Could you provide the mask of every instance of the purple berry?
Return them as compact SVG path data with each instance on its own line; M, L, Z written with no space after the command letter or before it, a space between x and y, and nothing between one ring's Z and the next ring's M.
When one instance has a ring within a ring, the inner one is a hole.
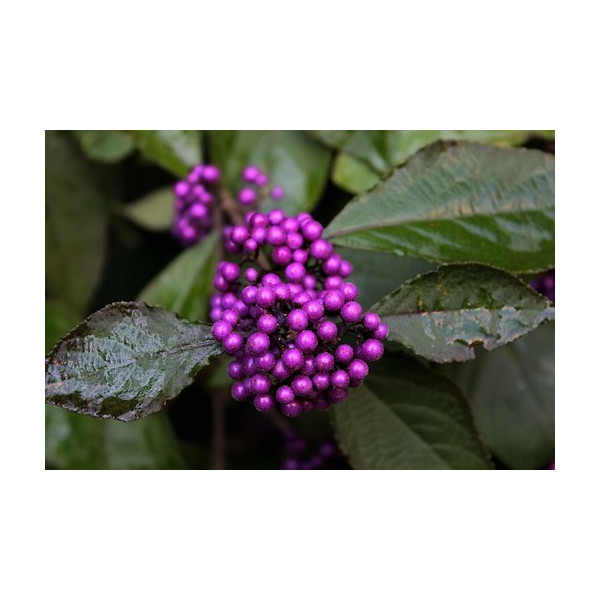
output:
M231 240L238 244L242 244L248 239L249 235L248 231L244 226L239 225L233 227L229 236Z
M350 282L344 282L338 289L343 293L345 301L352 301L356 299L358 295L358 289L356 285Z
M276 392L276 398L279 403L283 405L289 404L294 401L295 395L292 389L288 386L284 385L279 387Z
M220 176L220 171L216 166L212 165L205 165L203 168L202 176L204 180L208 183L215 183L219 180Z
M285 246L275 246L272 251L272 258L274 263L281 266L285 266L289 264L292 260L292 251L289 247Z
M287 235L283 229L278 226L274 225L268 229L266 236L266 240L270 245L277 246L282 245L286 242Z
M249 188L243 188L238 195L238 199L239 203L246 206L251 204L256 201L256 190Z
M354 352L351 346L347 344L343 344L338 346L335 352L335 357L337 361L343 363L347 363L351 361L354 355Z
M221 268L221 274L225 280L231 282L237 279L239 275L240 271L239 265L235 263L229 262L224 262Z
M331 383L330 376L326 373L316 373L312 378L313 384L317 390L322 391L329 389Z
M258 318L257 324L259 331L268 334L272 333L276 330L278 326L278 322L276 318L272 315L267 313Z
M334 340L337 336L338 330L337 326L334 322L330 321L324 321L318 325L317 330L318 335L322 340L326 342L330 342Z
M234 399L238 401L243 401L245 400L250 396L243 382L235 381L231 387L231 394Z
M315 361L315 367L317 371L322 372L327 372L333 370L335 360L333 355L328 352L322 352L316 356Z
M323 231L322 225L316 221L312 220L303 224L302 229L302 233L305 239L309 241L313 241L319 239Z
M311 393L312 389L312 383L309 377L303 375L299 375L293 379L291 385L292 389L296 395L301 396L307 396Z
M271 192L271 197L275 200L279 200L283 198L284 196L284 192L283 188L279 187L274 187Z
M295 232L291 232L287 234L286 240L286 244L289 248L293 250L298 249L302 247L304 243L304 239L300 233Z
M302 309L307 315L311 322L318 321L324 314L324 309L323 304L321 300L316 299L314 300L310 300L303 305Z
M275 303L276 299L275 293L272 288L268 287L262 287L257 290L256 296L256 304L263 308L269 308Z
M368 375L369 369L367 364L363 360L359 359L355 359L350 362L348 369L348 373L351 379L358 380L363 380Z
M310 254L315 258L319 260L325 260L330 257L333 251L333 247L328 241L321 239L317 239L311 244L310 249Z
M242 349L243 343L243 339L241 335L237 333L233 332L226 335L222 342L223 349L228 353L233 354L237 352Z
M344 304L345 299L343 294L338 290L332 290L325 293L323 297L323 302L324 308L328 311L339 311Z
M316 335L313 331L308 330L304 330L299 333L296 339L296 342L299 349L304 352L311 352L315 350L318 345L318 339Z
M225 337L231 333L232 329L232 324L226 321L222 321L218 320L214 324L212 328L212 334L215 339L221 342Z
M269 412L273 408L274 404L273 400L271 396L267 394L262 394L254 397L254 405L257 410L264 413Z
M259 172L257 176L256 175L255 183L259 186L263 187L263 186L267 185L269 180L267 175L265 173Z
M257 371L262 372L271 372L275 365L276 361L274 356L271 352L267 352L255 358L255 367Z
M282 412L285 416L290 417L295 417L299 416L302 412L302 405L298 402L295 401L288 404L282 405Z
M384 353L384 349L383 345L379 340L375 339L371 339L364 342L361 349L361 354L364 359L369 362L373 362L379 360Z
M342 319L348 323L357 323L361 321L362 315L362 308L360 304L354 301L350 301L352 302L348 302L342 307L341 312Z
M232 361L228 367L228 374L232 379L237 380L241 379L243 375L243 368L241 363L237 361Z
M382 340L386 338L388 334L389 330L387 325L384 323L380 323L372 334L374 339Z
M246 182L251 183L255 183L256 179L260 172L256 166L250 165L245 167L242 173L242 177Z
M293 348L284 351L282 357L282 361L284 366L291 371L299 370L302 366L304 361L303 353L299 349Z
M331 376L331 382L333 386L340 387L347 387L349 383L350 379L348 372L341 370L336 370Z
M270 343L268 336L261 332L255 332L250 335L246 343L246 349L252 354L256 356L265 353L269 349Z
M244 276L247 281L251 283L255 283L258 279L259 273L258 275L258 271L254 268L247 268L244 273Z
M301 309L293 309L289 314L287 318L287 322L290 329L297 331L301 331L305 329L308 324L308 317L306 313Z
M256 374L251 378L250 382L251 390L256 394L262 394L268 392L271 386L271 383L269 377L263 374Z
M375 331L380 323L380 317L375 313L365 313L363 320L363 324L366 329L370 331Z
M306 269L303 265L299 263L293 262L286 267L285 272L287 278L291 281L298 281L302 279L306 273Z

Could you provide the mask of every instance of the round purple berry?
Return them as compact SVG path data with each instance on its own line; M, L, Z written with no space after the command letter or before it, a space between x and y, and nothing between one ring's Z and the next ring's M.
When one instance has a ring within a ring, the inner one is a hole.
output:
M324 321L318 325L317 329L317 333L319 337L325 342L329 342L333 341L337 337L338 329L337 325L331 321Z
M319 260L325 260L330 257L333 251L333 248L330 242L322 239L318 239L313 241L310 247L310 254L315 258Z
M316 356L315 361L315 367L317 371L322 372L327 372L333 370L335 360L333 355L328 352L322 352Z
M239 266L235 263L229 262L224 262L221 267L221 274L225 280L231 282L235 280L239 276L240 270Z
M302 412L302 406L299 402L293 401L292 403L286 404L282 406L282 412L285 416L290 417L295 417L299 416Z
M296 343L299 349L304 352L312 352L317 348L318 344L318 340L317 336L313 331L309 330L304 330L299 333L296 339Z
M315 300L310 300L303 305L302 309L307 315L310 321L318 321L324 314L324 309L322 301L317 299L313 299Z
M329 389L331 383L330 376L326 373L316 373L312 378L313 385L317 390L322 391Z
M302 279L306 273L306 269L301 263L293 262L286 267L285 272L287 278L291 281L298 281Z
M272 189L271 193L271 197L275 200L279 200L283 198L284 196L284 189L278 186Z
M239 381L235 381L231 387L231 394L233 398L237 401L243 401L250 397L247 389L243 382Z
M365 313L363 320L363 324L366 329L370 331L375 331L380 323L379 315L375 313Z
M312 381L308 376L300 375L293 379L291 385L292 389L296 395L301 396L307 396L311 393L312 389Z
M359 359L355 359L350 362L348 369L348 373L351 379L358 380L362 380L368 375L369 369L367 364L363 360Z
M292 260L292 251L289 247L285 246L277 246L273 248L271 255L274 263L278 265L283 266L289 265Z
M249 188L243 188L238 195L238 199L239 203L246 206L251 204L256 201L256 190Z
M237 244L242 244L248 239L249 235L248 230L244 226L238 225L232 228L229 238Z
M354 352L351 346L347 344L342 344L336 348L335 357L337 361L343 363L347 363L351 361L354 355Z
M234 360L229 364L228 369L228 374L232 379L237 380L241 379L243 375L243 368L240 362Z
M308 317L306 313L301 309L293 309L289 314L287 318L287 322L290 329L297 331L302 331L307 327L308 323Z
M348 302L342 307L341 312L342 319L348 323L357 323L361 320L362 314L362 308L360 304L354 301L350 301L352 302Z
M276 299L275 293L273 289L269 287L262 287L257 290L256 296L256 304L263 308L269 308L275 303Z
M271 383L269 377L263 374L256 374L250 379L250 383L251 389L255 394L262 394L268 392L271 386Z
M339 311L343 306L345 301L344 296L339 290L330 290L325 293L323 297L323 302L324 308L328 311Z
M374 339L382 340L386 338L388 334L389 330L387 325L384 323L380 323L372 334Z
M250 183L254 183L256 179L260 172L256 166L252 165L247 165L244 169L242 173L242 177L246 182Z
M262 372L271 372L275 365L276 361L274 356L271 352L267 352L255 358L255 367L257 371Z
M333 386L340 387L347 387L349 383L350 379L348 372L341 370L336 370L331 376L331 382Z
M288 386L284 385L279 387L276 392L276 398L279 403L283 405L289 404L294 401L295 395L292 389Z
M277 246L282 245L286 242L287 235L283 229L278 226L274 225L268 229L266 236L266 240L270 245Z
M284 366L291 371L299 370L302 367L304 360L303 354L300 350L296 348L292 348L284 351L282 355L282 361Z
M366 341L362 345L361 350L361 354L364 359L369 362L373 362L379 360L384 353L384 349L383 345L379 340L375 339L371 339Z
M350 282L344 282L338 289L343 293L345 301L352 301L356 299L358 295L358 289L356 285Z
M323 230L322 225L316 221L312 220L304 223L302 227L302 233L305 239L309 241L314 241L321 237Z
M212 328L212 335L216 340L221 341L228 335L232 332L232 324L226 321L222 321L218 320L214 324Z
M219 180L220 176L220 171L216 166L212 165L205 165L203 168L202 176L204 180L209 183L215 183Z
M241 335L237 333L233 332L225 336L222 342L223 349L228 353L233 354L237 352L242 349L243 343L243 339Z
M265 353L269 349L270 343L269 339L267 335L261 332L253 332L249 337L246 343L246 349L252 354L256 356Z
M271 396L267 394L262 394L254 397L254 405L257 410L264 413L269 412L273 408L274 404L273 400Z
M259 331L266 334L270 334L274 332L278 327L278 323L277 319L273 315L266 313L259 317L257 324Z

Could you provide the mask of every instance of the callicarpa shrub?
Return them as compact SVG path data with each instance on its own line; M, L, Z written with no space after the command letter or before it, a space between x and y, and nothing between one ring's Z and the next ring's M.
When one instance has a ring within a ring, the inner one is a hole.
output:
M46 131L46 460L48 468L417 469L554 469L554 131L157 131Z

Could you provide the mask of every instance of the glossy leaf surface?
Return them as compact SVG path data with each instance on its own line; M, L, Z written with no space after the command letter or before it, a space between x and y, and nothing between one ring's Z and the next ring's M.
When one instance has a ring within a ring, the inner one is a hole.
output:
M459 389L449 380L402 356L388 353L379 363L371 367L371 372L363 386L351 390L350 396L346 402L330 409L337 439L354 468L363 469L490 469L491 464L475 429L467 403Z
M219 232L214 231L200 243L184 251L178 256L142 290L138 298L150 305L160 305L191 321L201 320L206 318L209 297L213 291L212 283L218 258L220 237Z
M506 465L514 469L544 469L555 457L555 351L554 323L549 323L509 345L489 353L483 353L470 363L448 366L449 372L465 393L471 404L477 426L493 453Z
M341 187L355 193L361 193L372 187L375 182L393 168L405 162L409 157L429 144L443 140L472 141L491 144L506 145L517 145L526 141L529 137L534 136L552 139L555 131L495 130L371 130L369 131L317 131L312 133L324 143L341 151L334 164L333 179Z
M331 152L305 134L299 131L212 131L209 135L212 161L221 167L226 185L235 196L243 186L241 175L243 168L248 165L255 165L267 173L271 185L284 187L284 199L276 201L269 199L261 203L261 209L266 211L277 207L282 208L289 216L304 211L309 211L314 207L322 192L326 181Z
M406 283L373 306L372 310L380 315L389 328L389 340L400 344L429 360L439 362L462 361L474 358L476 345L491 350L514 340L530 331L545 321L554 318L554 309L546 298L540 295L513 275L494 268L474 264L443 265L435 271L424 274Z
M327 237L339 245L416 256L436 262L459 262L476 261L518 272L541 271L554 264L554 156L533 150L501 148L468 143L439 143L425 149L409 160L406 165L393 171L378 185L353 200L335 217L326 230Z
M109 305L96 312L59 341L46 358L46 401L79 413L99 417L130 421L161 410L169 400L178 395L210 360L221 353L220 345L211 337L209 324L193 324L160 307L151 308L140 302L124 302Z
M149 159L158 164L178 177L184 177L194 165L199 164L201 160L201 150L200 145L201 133L196 130L136 130L130 132L141 152Z

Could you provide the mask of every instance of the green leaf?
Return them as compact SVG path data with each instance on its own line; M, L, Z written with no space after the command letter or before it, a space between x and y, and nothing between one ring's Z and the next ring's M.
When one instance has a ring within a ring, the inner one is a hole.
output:
M554 323L548 323L512 344L489 353L481 354L475 361L445 367L468 397L472 407L477 426L493 453L506 465L515 469L543 469L554 459L555 447L555 392Z
M354 468L363 469L490 469L491 465L473 424L467 403L458 388L449 380L402 356L387 353L372 370L362 387L352 389L346 402L332 408L331 413L337 439Z
M139 299L150 305L160 305L191 321L196 321L206 318L209 297L213 291L212 283L220 248L220 232L214 231L200 243L184 251L177 257L154 279L140 292Z
M533 136L554 138L554 131L514 130L371 130L369 131L316 131L312 133L324 143L341 151L334 164L333 179L339 186L355 193L361 193L372 187L376 180L393 168L405 162L409 157L429 144L442 140L473 141L484 143L504 145L518 145Z
M389 328L389 339L432 361L439 362L463 361L475 358L475 346L481 345L488 351L515 340L546 321L554 318L554 310L549 301L513 275L497 269L476 264L442 265L436 271L423 274L408 282L373 306L371 310L379 314Z
M269 175L271 185L283 187L285 194L283 200L276 201L269 199L261 203L261 209L266 211L278 207L290 215L312 210L321 196L326 181L331 152L300 131L211 131L209 135L211 160L222 169L225 182L231 192L236 195L243 185L241 174L244 167L251 164L256 165Z
M171 187L156 190L132 203L122 207L121 212L134 223L139 226L152 231L165 231L170 229L173 222L174 214L174 195Z
M201 150L200 145L201 133L196 130L135 130L130 132L141 152L149 159L158 164L175 175L181 177L186 176L191 167L201 162Z
M202 323L191 323L160 307L152 308L141 302L124 302L111 304L96 312L61 339L46 358L46 401L79 413L99 417L130 421L158 411L190 384L201 369L222 352L218 343L212 338L209 325Z
M111 130L77 130L73 132L78 140L84 153L90 158L97 161L109 163L116 162L124 158L134 150L134 143L130 135L123 131Z
M55 406L46 405L45 423L46 427L46 462L60 469L180 469L185 468L168 418L163 414L156 414L134 422L126 423L110 420L101 420L74 413Z
M403 283L417 275L435 268L433 264L417 258L386 253L365 251L351 248L339 248L339 254L345 259L350 261L353 266L353 273L347 280L358 286L359 292L358 300L366 309L394 290Z
M90 166L80 154L72 138L60 133L47 131L45 138L46 198L45 248L46 264L46 288L49 296L64 300L75 310L83 312L94 292L100 279L105 255L105 244L107 220L105 206Z
M352 200L333 220L326 230L327 237L340 245L416 256L436 262L459 262L476 261L518 272L528 272L546 269L554 264L554 156L533 150L501 148L468 143L439 143L427 148L411 158L405 166L395 170L376 187Z

